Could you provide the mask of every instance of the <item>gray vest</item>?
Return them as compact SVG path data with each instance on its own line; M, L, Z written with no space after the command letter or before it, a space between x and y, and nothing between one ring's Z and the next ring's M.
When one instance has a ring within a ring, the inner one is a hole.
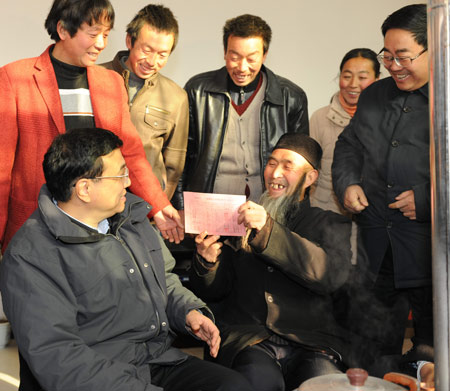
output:
M263 73L263 81L259 90L251 103L241 117L230 103L229 117L227 126L221 155L215 180L214 188L213 192L219 194L234 194L241 195L245 194L246 184L250 190L249 199L257 203L264 189L261 182L260 135L260 113L262 104L264 100L267 81L266 77Z

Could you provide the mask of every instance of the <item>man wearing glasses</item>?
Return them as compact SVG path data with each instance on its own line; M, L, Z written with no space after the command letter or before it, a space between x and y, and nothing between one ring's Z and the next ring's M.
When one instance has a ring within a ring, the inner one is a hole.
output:
M361 94L356 115L337 140L332 169L334 189L342 204L355 215L369 262L369 275L374 278L370 293L374 295L366 320L361 329L371 338L377 341L381 355L398 355L402 353L402 344L409 311L412 308L415 335L413 349L408 355L409 359L425 349L431 354L433 343L431 273L430 184L429 159L429 128L427 26L426 4L417 4L404 7L391 14L383 23L384 46L378 57L391 76L373 84ZM375 311L375 304L379 304L379 311Z
M19 348L38 384L28 379L25 387L22 370L20 390L119 390L252 391L251 387L240 374L217 364L191 356L171 346L176 332L190 332L208 344L212 357L217 355L221 336L205 303L182 285L177 275L170 272L176 262L146 218L151 205L125 189L131 185L125 160L121 152L122 140L112 132L98 128L82 128L70 130L56 137L44 157L43 167L46 183L41 188L37 209L16 234L8 246L1 264L0 283L5 311L10 321Z

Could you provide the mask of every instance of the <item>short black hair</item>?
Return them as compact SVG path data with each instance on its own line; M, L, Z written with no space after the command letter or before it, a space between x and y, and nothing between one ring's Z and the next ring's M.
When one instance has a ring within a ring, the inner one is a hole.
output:
M346 53L343 58L340 64L339 68L341 72L344 66L347 61L353 58L359 58L359 57L367 59L371 61L374 72L377 79L380 75L380 64L377 58L377 54L373 50L366 48L355 48Z
M43 168L47 186L53 198L58 201L67 202L70 198L72 194L73 186L79 178L93 178L97 176L101 176L103 169L103 163L101 157L110 153L114 150L121 147L123 143L120 138L110 131L99 128L82 128L70 130L63 134L56 137L49 148L44 157Z
M272 35L271 27L261 18L257 16L248 14L244 14L228 20L226 22L223 29L223 37L224 51L227 52L228 38L231 36L242 37L240 38L259 37L263 39L263 50L264 54L268 51Z
M169 34L173 34L174 42L171 51L175 49L178 39L179 30L177 21L171 10L163 5L149 4L140 10L127 26L126 32L131 38L131 44L133 47L140 31L144 24L148 24L154 28L159 32L163 32Z
M58 22L61 21L64 29L68 31L71 37L74 37L81 25L85 23L91 26L96 23L105 21L109 23L111 30L114 26L115 12L109 0L54 0L53 4L45 21L45 27L51 38L56 42L60 41L57 29Z
M386 19L383 23L381 29L384 37L389 29L402 29L410 32L413 36L416 42L421 45L427 50L427 11L426 4L413 4L401 8L390 15Z

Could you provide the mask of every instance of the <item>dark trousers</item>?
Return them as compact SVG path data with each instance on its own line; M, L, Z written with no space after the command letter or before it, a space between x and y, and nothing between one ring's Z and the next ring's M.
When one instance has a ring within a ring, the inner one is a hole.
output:
M380 335L380 350L383 355L401 354L406 326L409 312L411 309L412 313L414 330L415 335L413 339L414 345L423 344L433 346L433 338L432 287L428 286L413 288L396 289L394 281L394 270L391 247L389 247L385 257L373 289L374 299L374 305L380 305L381 319L383 323L382 331Z
M231 369L209 361L204 361L194 357L189 357L187 360L177 365L151 365L151 384L164 388L164 391L253 391L253 389L244 377L237 372Z
M370 375L381 376L388 371L401 371L396 364L406 361L407 357L402 357L402 350L409 311L412 310L414 331L413 348L409 356L412 362L421 359L432 360L433 333L432 286L399 289L395 287L393 260L391 246L387 251L374 285L362 287L350 297L352 310L350 328L369 342L369 349L363 350L362 366L372 368ZM352 348L357 349L357 345Z
M233 369L243 374L248 380L254 389L260 391L290 391L297 387L303 382L310 378L321 375L335 373L342 373L346 368L340 361L331 356L324 353L308 350L299 346L283 345L278 345L269 341L264 341L260 343L246 348L237 355L233 363Z
M254 391L245 378L240 374L233 370L211 362L201 360L195 357L189 357L187 360L177 365L150 365L151 384L161 387L166 391ZM44 391L40 386L29 369L25 360L20 355L20 391Z

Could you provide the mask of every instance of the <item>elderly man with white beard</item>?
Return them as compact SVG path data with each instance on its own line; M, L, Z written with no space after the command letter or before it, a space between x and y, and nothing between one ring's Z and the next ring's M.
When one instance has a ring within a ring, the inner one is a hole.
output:
M318 142L303 134L287 133L281 137L272 152L264 171L266 191L261 198L260 205L249 201L240 206L238 221L248 229L245 238L233 238L219 241L219 237L203 232L196 237L197 250L191 271L192 289L212 306L223 339L217 361L242 373L256 390L291 390L310 377L344 371L349 364L349 337L347 332L339 326L334 316L333 295L347 280L351 267L350 233L351 223L346 217L310 206L308 189L317 179L322 152Z

